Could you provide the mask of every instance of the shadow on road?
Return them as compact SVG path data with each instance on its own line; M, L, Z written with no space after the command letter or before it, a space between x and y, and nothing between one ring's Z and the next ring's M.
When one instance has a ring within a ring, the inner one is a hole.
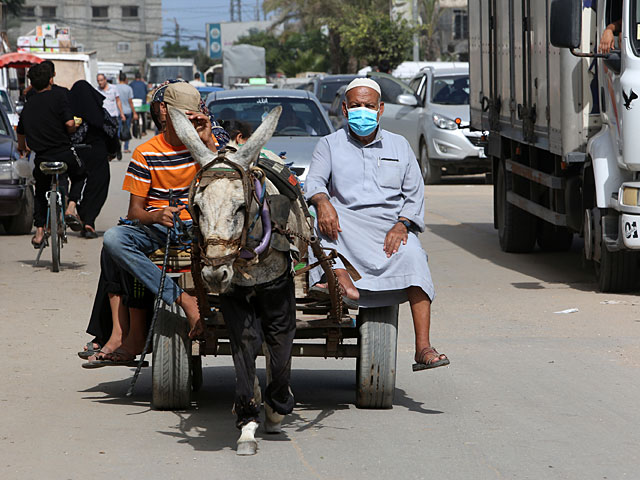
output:
M46 256L48 252L46 249L43 253L38 265L36 265L35 256L37 255L37 251L34 249L35 254L33 259L29 260L18 260L19 264L30 266L35 269L46 270L51 270L51 256L50 251L48 258ZM85 263L71 262L65 262L64 257L60 263L60 270L80 270L86 267L88 265Z
M130 375L121 380L100 383L81 392L88 394L83 399L110 406L122 405L140 407L141 411L129 414L175 415L176 424L166 430L158 430L160 434L174 438L176 442L189 444L197 451L235 450L238 433L232 411L234 396L235 372L232 366L203 367L203 385L201 390L193 394L191 409L182 411L153 411L150 406L151 396L151 370L147 367L140 376L133 397L125 397L134 369L128 370ZM335 412L352 408L355 400L355 372L351 370L296 369L292 373L292 384L296 398L296 406L292 414L286 416L283 424L286 433L274 435L265 434L261 427L256 434L257 438L267 441L289 441L286 431L301 432L311 429L347 430L351 426L328 420ZM395 389L394 408L402 407L419 414L439 414L444 412L424 408L421 403L413 399L402 389ZM263 391L266 383L264 369L258 369L258 374ZM377 415L376 410L361 410L372 416ZM114 411L105 415L118 413Z
M506 253L500 249L497 232L491 223L463 223L459 225L435 224L430 224L426 227L434 234L456 245L466 251L479 258L487 260L496 265L536 278L540 282L517 282L512 284L515 288L528 289L541 289L548 288L545 283L558 284L563 284L582 291L596 291L597 287L592 269L583 266L582 253L582 239L575 236L571 250L567 252L544 252L537 249L533 253L523 254Z

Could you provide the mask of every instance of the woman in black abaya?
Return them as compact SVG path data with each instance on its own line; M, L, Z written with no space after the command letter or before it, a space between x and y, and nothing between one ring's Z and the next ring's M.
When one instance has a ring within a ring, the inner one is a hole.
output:
M111 150L117 146L117 126L103 108L104 96L86 81L80 80L75 83L70 91L70 103L73 115L82 119L82 123L72 137L72 143L88 145L90 148L78 148L77 152L85 166L87 174L87 178L77 210L83 225L82 236L86 238L97 238L95 227L95 220L100 212L107 198L110 179L110 173L108 156Z

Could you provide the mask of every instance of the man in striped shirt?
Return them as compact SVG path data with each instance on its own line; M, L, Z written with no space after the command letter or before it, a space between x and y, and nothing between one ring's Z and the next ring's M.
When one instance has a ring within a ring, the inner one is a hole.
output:
M166 122L165 130L137 148L134 152L124 180L123 189L130 192L130 202L127 216L129 220L140 222L144 227L132 225L119 225L108 230L104 236L104 248L118 266L140 280L151 292L158 292L162 272L149 260L148 255L164 245L168 228L173 228L173 215L177 212L183 221L192 221L184 205L176 207L169 206L169 189L186 205L189 186L199 167L177 136L167 113L167 106L171 105L184 111L193 123L202 141L213 151L217 151L217 145L211 131L211 124L207 115L199 112L200 95L194 87L186 83L175 83L167 86L164 95L164 101L160 105L160 114ZM186 293L171 279L166 277L162 299L169 305L176 303L182 307L190 324L189 337L194 338L205 331L200 317L196 298ZM103 357L116 362L124 362L134 359L144 346L146 322L132 319L128 333L120 349Z

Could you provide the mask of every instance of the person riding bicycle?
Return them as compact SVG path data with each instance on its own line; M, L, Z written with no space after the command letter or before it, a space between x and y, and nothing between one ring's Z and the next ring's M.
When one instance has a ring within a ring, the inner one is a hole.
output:
M69 135L76 131L76 126L66 92L60 88L52 89L53 77L49 65L39 64L29 70L28 77L37 93L24 106L17 129L18 137L18 151L22 157L32 149L36 154L34 172L35 192L34 223L36 227L36 232L31 241L35 248L41 248L45 233L44 229L47 218L47 206L46 193L50 186L50 177L43 173L39 167L42 162L63 162L67 164L67 173L71 181L71 185L68 196L68 205L65 212L65 221L72 230L78 231L83 227L76 213L76 206L81 197L85 176L83 165L73 149Z

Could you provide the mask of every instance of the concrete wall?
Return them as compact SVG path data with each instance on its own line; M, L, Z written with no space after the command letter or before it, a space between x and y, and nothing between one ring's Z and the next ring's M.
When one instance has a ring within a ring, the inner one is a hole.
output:
M96 51L98 60L122 62L129 65L139 64L148 56L152 56L152 46L162 32L162 0L25 0L24 7L35 7L35 17L22 17L19 27L11 29L9 33L12 38L27 34L40 23L55 23L59 26L70 27L73 39L87 51ZM47 6L56 7L56 19L42 18L43 8ZM107 7L108 18L94 18L92 7ZM123 7L138 7L138 17L123 18Z

